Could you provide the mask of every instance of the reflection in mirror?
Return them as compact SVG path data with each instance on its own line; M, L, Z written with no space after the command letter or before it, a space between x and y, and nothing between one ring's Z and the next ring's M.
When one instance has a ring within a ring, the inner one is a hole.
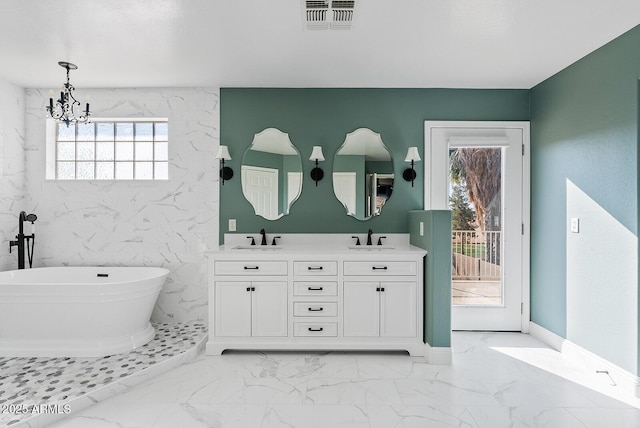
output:
M360 220L367 220L376 215L380 215L382 208L391 195L393 188L394 175L393 160L390 152L384 144L379 134L367 128L360 128L347 135L345 141L336 153L333 168L333 182L334 192L339 201L343 204L348 214Z
M256 214L270 220L275 220L289 213L290 207L298 198L301 192L302 184L302 166L300 154L290 140L288 134L274 128L268 128L259 133L255 134L252 144L245 152L242 160L241 171L242 190L245 197L252 205Z

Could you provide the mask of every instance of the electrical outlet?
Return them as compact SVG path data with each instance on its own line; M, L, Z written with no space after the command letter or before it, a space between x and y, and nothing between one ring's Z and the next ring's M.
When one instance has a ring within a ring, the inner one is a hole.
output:
M229 219L228 226L229 231L232 232L236 231L236 219Z
M571 218L570 221L570 229L572 233L579 233L579 218Z
M419 232L420 236L424 236L424 223L421 221L419 224Z

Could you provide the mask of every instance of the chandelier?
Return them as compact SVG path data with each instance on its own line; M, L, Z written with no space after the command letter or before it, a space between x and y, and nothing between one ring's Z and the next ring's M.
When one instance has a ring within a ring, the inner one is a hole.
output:
M50 91L49 106L47 106L47 111L52 118L69 126L72 123L88 123L90 114L89 108L89 104L87 101L85 110L81 111L80 107L81 103L74 98L73 93L75 89L70 83L69 74L70 70L76 70L78 67L74 64L60 60L57 64L66 69L67 81L61 88L60 97L54 104L53 91Z

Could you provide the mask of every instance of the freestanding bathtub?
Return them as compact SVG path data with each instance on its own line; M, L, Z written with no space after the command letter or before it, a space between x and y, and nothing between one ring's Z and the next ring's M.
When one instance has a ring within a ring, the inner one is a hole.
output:
M163 268L149 267L46 267L42 268L0 272L0 357L26 356L59 357L99 357L128 351L143 345L153 338L154 330L150 323L150 316L169 270Z

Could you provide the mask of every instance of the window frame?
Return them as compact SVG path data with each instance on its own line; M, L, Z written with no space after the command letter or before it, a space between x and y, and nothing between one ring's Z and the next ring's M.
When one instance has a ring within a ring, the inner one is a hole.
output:
M45 176L46 180L65 182L85 181L110 182L134 182L168 181L170 176L168 171L170 162L169 149L169 120L165 117L142 118L138 117L105 118L91 118L90 124L112 123L115 129L119 123L132 123L134 130L131 140L134 152L131 160L116 160L115 148L118 140L114 130L114 139L105 141L114 143L114 158L103 162L113 162L113 176L109 178L97 178L97 165L103 161L96 159L97 143L106 140L98 140L96 133L93 140L87 140L94 143L94 155L92 160L86 160L78 159L77 144L84 141L78 139L77 130L74 139L69 141L75 143L74 159L68 161L76 163L75 178L59 178L57 173L58 161L58 126L66 126L53 119L46 119L46 169ZM152 150L155 151L155 143L165 143L164 139L157 142L154 135L150 141L135 141L135 123L167 123L167 160L156 160L154 154L150 160L135 160L135 149L136 143L153 143ZM140 162L152 162L152 178L135 178L135 165ZM118 162L133 162L133 168L131 177L121 178L116 178L116 166ZM93 178L81 178L77 176L79 162L89 162L93 164ZM156 163L166 163L167 170L166 177L159 178L155 176ZM71 124L75 129L77 129L77 124Z

